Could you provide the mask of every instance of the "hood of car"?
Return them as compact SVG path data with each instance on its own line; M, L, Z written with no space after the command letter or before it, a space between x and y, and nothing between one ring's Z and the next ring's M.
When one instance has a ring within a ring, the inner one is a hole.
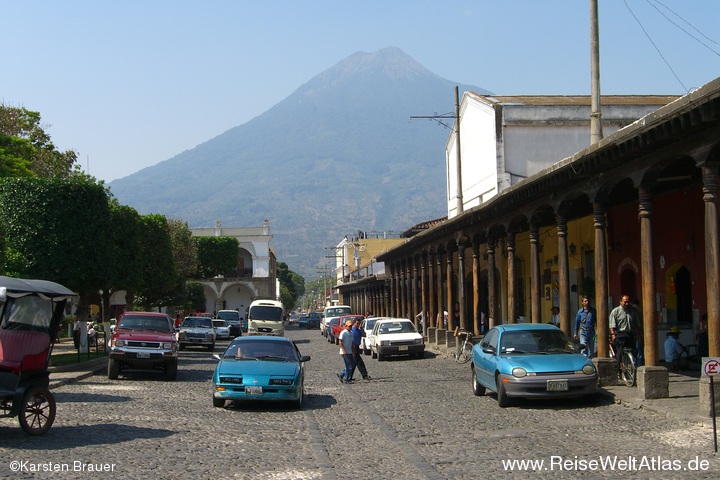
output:
M281 376L293 376L297 374L300 367L298 362L279 361L269 360L250 360L252 359L238 360L227 359L220 361L216 368L216 375L261 375L270 376L274 375Z
M145 331L140 331L136 330L130 331L120 329L116 331L117 332L113 335L113 339L118 340L118 339L125 340L140 341L169 342L175 341L175 337L174 333L167 332Z
M180 331L182 332L191 333L210 333L214 330L212 328L200 327L180 327Z
M392 341L395 340L422 339L422 335L416 332L407 332L403 333L401 332L399 333L387 333L381 334L379 333L376 335L379 339Z
M587 364L593 363L581 354L549 354L545 355L525 354L503 355L503 359L510 369L515 367L519 367L523 368L529 372L551 372L574 371L582 370L583 366ZM511 373L508 371L502 373Z

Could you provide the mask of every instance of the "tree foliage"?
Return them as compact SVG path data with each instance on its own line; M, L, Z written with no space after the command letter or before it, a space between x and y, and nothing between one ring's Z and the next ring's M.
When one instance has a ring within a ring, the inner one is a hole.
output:
M239 243L237 239L233 237L194 237L197 247L197 253L199 265L198 270L198 278L211 278L216 276L223 275L237 266L239 253Z
M0 229L5 237L6 247L5 271L9 274L26 277L52 280L67 286L81 294L96 292L99 286L106 284L110 274L110 218L108 201L105 191L101 185L81 181L45 178L0 178L0 202L4 210L0 220Z
M191 278L197 273L198 267L197 245L193 239L192 234L188 226L187 222L177 219L169 218L168 223L172 247L172 251L176 269L178 276L184 279Z
M173 294L173 290L177 285L176 280L177 276L172 253L172 244L167 220L164 216L156 214L141 215L142 233L140 241L140 253L142 265L141 270L142 274L140 291L142 295L137 300L145 310L162 305L168 305Z
M110 208L112 239L112 251L111 256L108 260L112 265L112 274L108 288L114 291L125 290L127 296L131 297L141 289L142 270L141 241L143 234L143 223L139 214L134 208L112 202Z
M74 150L59 151L54 145L45 130L46 126L42 125L40 113L28 110L22 107L11 107L0 103L0 176L31 176L61 178L68 178L77 159L77 154Z
M286 290L287 299L283 298L283 303L286 309L290 310L294 309L297 301L305 292L305 287L304 278L295 272L289 269L287 264L284 262L278 262L276 268L276 277L277 277L281 287L281 296Z

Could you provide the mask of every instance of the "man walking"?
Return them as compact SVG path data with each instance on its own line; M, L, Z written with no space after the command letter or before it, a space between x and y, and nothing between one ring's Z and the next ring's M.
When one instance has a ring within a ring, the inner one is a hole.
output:
M582 300L582 306L577 313L574 326L574 337L581 345L585 345L583 352L588 358L592 358L595 352L595 334L596 310L590 304L589 298L586 294Z
M353 354L353 335L351 331L353 322L349 320L345 324L345 329L341 332L339 336L340 352L339 352L343 359L345 367L344 370L344 376L341 371L338 375L341 382L348 383L352 383L355 366Z
M360 319L356 318L352 327L353 341L353 358L356 367L361 374L364 380L370 380L371 378L368 373L362 357L362 352L360 348L361 338L365 336L365 332L362 328Z

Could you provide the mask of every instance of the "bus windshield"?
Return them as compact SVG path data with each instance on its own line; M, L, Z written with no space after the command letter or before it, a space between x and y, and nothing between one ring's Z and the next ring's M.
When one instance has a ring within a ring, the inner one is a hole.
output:
M282 321L283 313L283 309L278 307L270 306L252 306L249 313L249 319L255 320Z

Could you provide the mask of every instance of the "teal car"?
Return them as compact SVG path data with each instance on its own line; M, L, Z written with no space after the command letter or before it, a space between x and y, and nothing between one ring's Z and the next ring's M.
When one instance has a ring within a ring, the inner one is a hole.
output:
M289 338L270 336L242 336L234 339L221 356L213 355L218 362L213 375L213 405L219 408L224 407L226 401L273 402L290 402L298 408L302 407L304 392L304 363L310 360L310 356L302 355L295 344Z
M598 386L597 372L592 362L579 352L577 348L565 333L553 325L545 324L507 324L492 327L479 343L473 346L471 364L473 392L476 396L482 396L489 390L496 392L499 406L504 408L511 405L513 398L561 398L578 397L595 394Z

